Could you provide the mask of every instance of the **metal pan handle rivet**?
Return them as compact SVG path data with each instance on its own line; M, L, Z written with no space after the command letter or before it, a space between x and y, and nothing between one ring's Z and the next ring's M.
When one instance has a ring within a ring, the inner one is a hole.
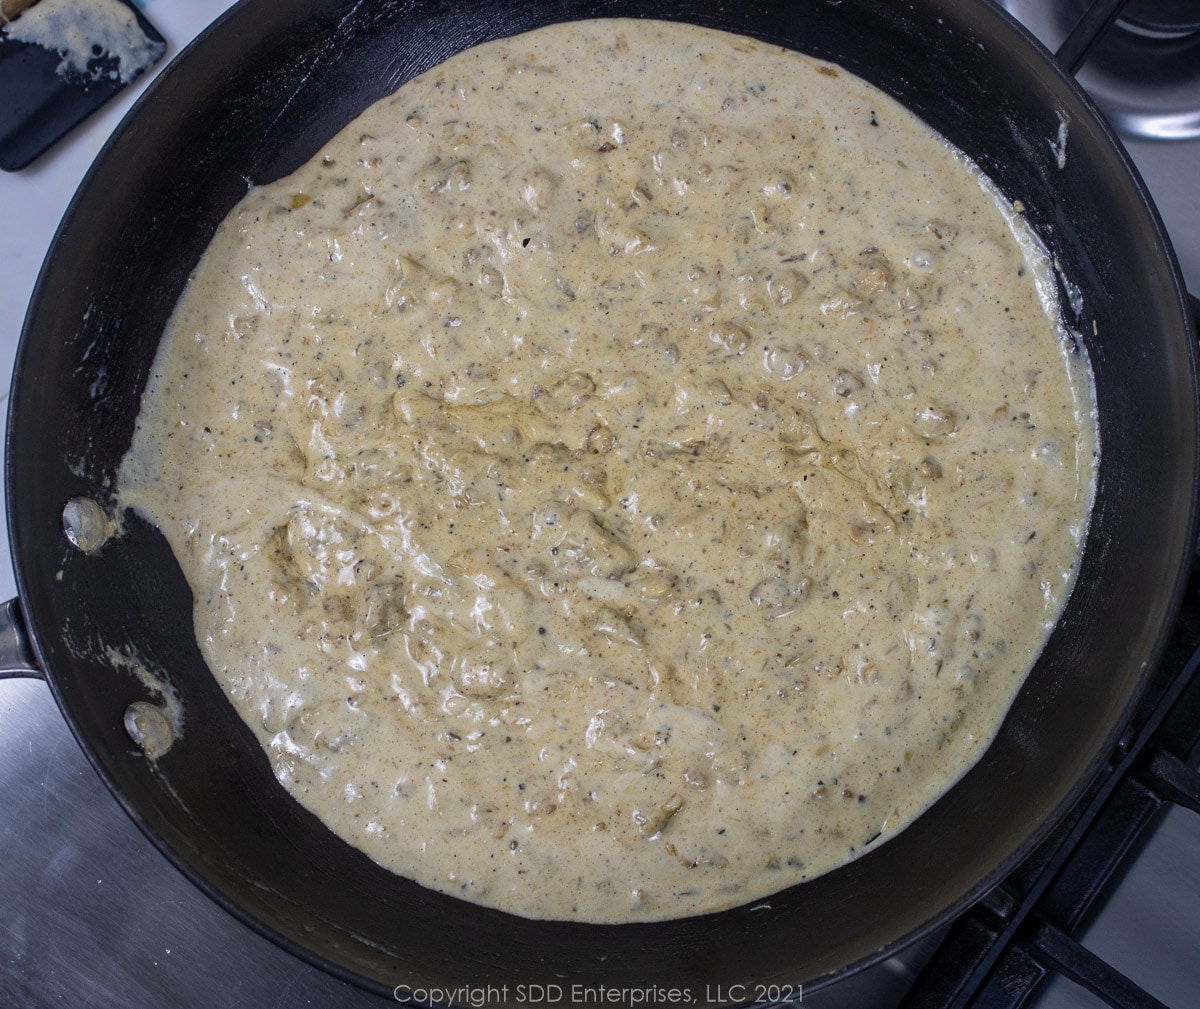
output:
M138 745L149 759L157 760L170 749L174 741L174 732L167 714L157 705L144 701L138 701L129 705L124 714L124 726L131 739Z
M69 542L76 548L85 553L92 553L99 549L112 533L114 526L99 504L90 498L79 497L69 500L63 510L62 516L63 530Z

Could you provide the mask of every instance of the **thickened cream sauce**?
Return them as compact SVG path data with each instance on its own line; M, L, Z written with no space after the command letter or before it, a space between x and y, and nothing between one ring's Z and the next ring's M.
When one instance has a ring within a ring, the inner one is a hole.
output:
M600 20L553 27L459 54L369 110L291 177L252 189L220 228L171 320L120 476L121 504L145 512L167 535L195 593L195 633L212 670L267 749L280 782L344 838L396 872L453 895L530 916L603 921L674 918L746 902L836 867L903 828L981 755L1064 605L1087 524L1096 451L1087 363L1060 331L1043 255L977 169L889 98L838 68L756 42L681 25Z

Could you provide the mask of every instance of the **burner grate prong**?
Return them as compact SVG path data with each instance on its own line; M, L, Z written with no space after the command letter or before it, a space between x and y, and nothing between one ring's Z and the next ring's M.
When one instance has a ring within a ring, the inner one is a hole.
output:
M1036 958L1048 968L1054 970L1095 994L1114 1009L1170 1009L1165 1004L1147 993L1119 971L1048 921L1041 920L1036 925L1028 943Z
M1168 751L1158 749L1153 752L1141 777L1145 784L1164 800L1175 803L1200 814L1200 773Z

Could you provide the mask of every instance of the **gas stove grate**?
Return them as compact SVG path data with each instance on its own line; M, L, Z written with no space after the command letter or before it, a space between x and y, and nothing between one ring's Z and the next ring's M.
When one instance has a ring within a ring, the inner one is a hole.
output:
M1014 1009L1024 1003L1048 974L1058 973L1091 991L1115 1009L1163 1009L1167 1008L1076 940L1095 901L1145 840L1150 826L1167 803L1178 803L1200 813L1200 773L1186 763L1200 741L1200 567L1192 573L1179 622L1150 689L1108 764L1065 822L1012 875L955 921L905 996L899 1009Z
M999 0L1023 24L1055 47L1055 58L1068 73L1075 74L1114 127L1121 135L1166 140L1184 140L1200 137L1200 5L1191 0Z

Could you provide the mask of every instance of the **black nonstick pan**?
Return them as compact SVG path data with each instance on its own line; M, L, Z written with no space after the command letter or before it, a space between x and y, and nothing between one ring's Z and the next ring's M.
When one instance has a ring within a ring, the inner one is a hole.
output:
M1001 879L1063 815L1111 750L1165 638L1192 558L1197 482L1196 360L1177 269L1153 209L1123 152L1073 82L1014 23L988 3L957 0L751 0L723 6L688 0L244 0L186 50L148 90L99 157L69 209L44 265L27 317L14 374L7 445L8 513L20 597L0 635L14 665L40 669L82 746L121 804L178 867L224 906L296 954L379 992L493 984L491 1005L570 1000L575 991L629 989L624 1001L677 989L699 1004L770 997L773 985L813 988L877 960L942 923ZM216 225L247 188L290 172L366 105L462 47L559 20L592 16L667 17L748 34L838 63L894 95L974 159L1024 212L1056 259L1069 324L1090 353L1095 373L1102 445L1098 497L1078 584L1056 629L996 740L978 765L910 828L847 866L749 907L654 925L602 926L528 921L425 890L383 870L331 834L276 784L265 756L204 666L193 635L189 592L161 535L131 514L99 549L80 551L64 533L64 506L83 498L109 510L115 469L130 440L141 393L167 317ZM183 733L160 759L150 760L125 729L126 710L136 700L161 705L164 694L182 707Z

